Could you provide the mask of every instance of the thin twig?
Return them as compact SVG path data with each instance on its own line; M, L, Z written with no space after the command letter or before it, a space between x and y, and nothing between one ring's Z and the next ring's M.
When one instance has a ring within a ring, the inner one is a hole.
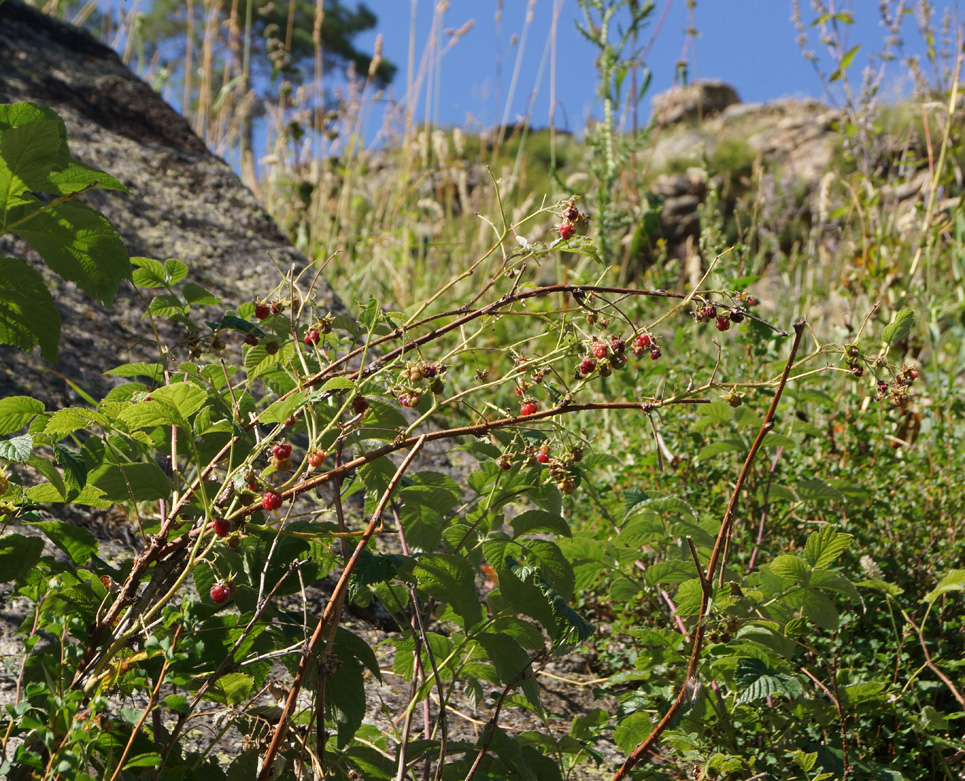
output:
M775 413L792 368L804 330L805 320L794 324L794 338L781 379L757 436L749 451L737 480L723 518L705 573L705 580L713 582L722 554L725 542L730 538L736 506L752 465L765 437L772 428ZM647 737L630 753L622 766L614 775L612 781L621 781L649 753L654 749L660 737L690 698L696 681L703 641L707 627L705 620L712 594L703 592L693 633L694 637L691 655L685 679L675 699L663 717Z
M421 435L396 471L389 483L371 517L365 531L350 559L348 560L310 639L303 653L285 704L276 726L272 739L264 756L258 781L269 781L275 758L280 748L295 708L295 704L311 659L314 655L325 629L333 617L347 590L350 577L361 556L377 527L382 521L382 514L396 488L415 457L427 440L427 435Z

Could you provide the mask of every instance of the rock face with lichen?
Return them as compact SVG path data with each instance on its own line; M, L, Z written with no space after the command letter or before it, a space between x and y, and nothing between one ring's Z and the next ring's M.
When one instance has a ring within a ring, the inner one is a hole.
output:
M189 279L223 298L222 310L267 294L290 269L301 270L309 261L293 248L258 202L224 161L211 154L179 114L122 63L114 51L80 30L50 18L13 0L0 4L0 103L29 102L50 106L65 119L71 153L76 159L112 174L128 188L128 194L94 191L83 196L86 203L104 213L121 235L131 256L179 259L189 265ZM124 284L110 312L70 284L48 276L63 320L61 348L56 371L95 394L107 388L103 371L129 360L156 360L157 350L149 321L141 318L147 306L132 286ZM32 395L56 406L72 402L69 386L38 357L0 345L0 397L10 394ZM24 245L7 237L0 240L0 254L26 258L42 271L46 268ZM315 286L318 299L335 310L341 306L323 281ZM184 335L173 331L163 334L166 346L174 346Z

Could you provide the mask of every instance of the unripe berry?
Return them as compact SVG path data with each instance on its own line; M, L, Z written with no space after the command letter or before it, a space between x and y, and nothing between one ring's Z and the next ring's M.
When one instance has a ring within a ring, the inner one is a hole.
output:
M308 463L313 469L317 469L323 464L325 456L324 452L318 450L308 454Z

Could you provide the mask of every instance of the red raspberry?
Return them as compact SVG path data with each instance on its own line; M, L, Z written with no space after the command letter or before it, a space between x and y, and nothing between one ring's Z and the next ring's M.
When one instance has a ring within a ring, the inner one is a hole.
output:
M758 301L755 297L748 295L746 298L745 302L748 307L753 307L757 305Z
M596 363L593 359L589 358L585 358L579 366L579 370L582 375L588 375L592 373L596 368Z
M230 598L233 592L233 589L230 583L224 582L220 582L211 587L209 594L212 600L213 601L218 604L222 604Z
M305 344L309 346L314 345L319 343L320 339L320 332L316 329L312 329L305 334L304 340Z
M292 450L292 446L287 443L284 443L273 446L272 453L274 457L280 460L284 460L290 457Z
M308 457L308 463L313 469L317 469L324 463L325 453L319 450L311 453Z
M599 359L604 359L607 355L608 349L606 345L598 342L594 342L591 346L591 351L594 356Z
M279 508L282 503L282 497L271 491L269 491L264 493L261 504L265 511L273 511Z
M731 325L731 320L726 316L721 315L716 318L716 326L719 331L728 331Z
M649 334L640 334L636 339L635 343L637 347L645 350L650 348L652 344L652 340Z
M545 464L549 462L550 458L549 453L542 450L537 453L536 457L536 461L541 464Z
M531 401L526 401L521 405L520 412L520 416L528 416L533 414L537 412L537 406L535 402Z
M523 395L523 391L521 387L517 386L515 390L517 397L522 397Z
M575 233L575 229L573 225L567 222L563 222L558 227L558 231L561 239L565 240L571 238Z
M270 307L271 314L278 314L281 310L281 306L277 302L273 302Z
M433 364L427 364L422 364L421 371L423 376L430 379L435 377L438 371L438 367Z
M218 518L211 521L209 528L218 536L224 538L231 532L231 523L226 519Z
M918 370L914 368L909 368L908 372L912 380L916 380L919 376L919 374Z
M256 304L254 312L256 318L260 320L264 320L268 318L271 313L269 307L264 304L260 303Z
M259 342L258 338L253 334L249 334L245 336L244 341L247 344L251 346L257 346Z

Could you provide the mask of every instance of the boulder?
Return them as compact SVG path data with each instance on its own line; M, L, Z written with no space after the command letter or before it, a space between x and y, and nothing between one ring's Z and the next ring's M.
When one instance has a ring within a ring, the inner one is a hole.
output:
M13 0L0 4L0 103L31 102L52 107L65 119L70 149L75 158L111 174L127 186L129 193L94 191L82 196L87 204L103 212L118 230L131 255L159 259L177 258L189 265L189 279L223 298L217 313L268 294L291 268L297 272L311 262L292 247L261 205L225 162L208 151L186 121L147 84L132 73L112 50L84 32ZM53 369L96 395L108 386L102 372L126 361L158 358L150 322L142 318L147 304L130 284L124 284L111 311L58 277L49 277L63 322L59 361ZM36 353L31 355L0 345L0 395L30 394L54 406L76 402L67 386ZM45 266L21 242L0 238L0 255L23 257L45 272ZM328 286L319 279L315 293L322 307L345 311ZM184 335L173 330L162 335L167 346L175 348Z
M658 124L664 125L707 118L720 113L729 106L740 102L735 88L719 80L702 80L689 85L678 86L657 95L652 100L652 115Z

